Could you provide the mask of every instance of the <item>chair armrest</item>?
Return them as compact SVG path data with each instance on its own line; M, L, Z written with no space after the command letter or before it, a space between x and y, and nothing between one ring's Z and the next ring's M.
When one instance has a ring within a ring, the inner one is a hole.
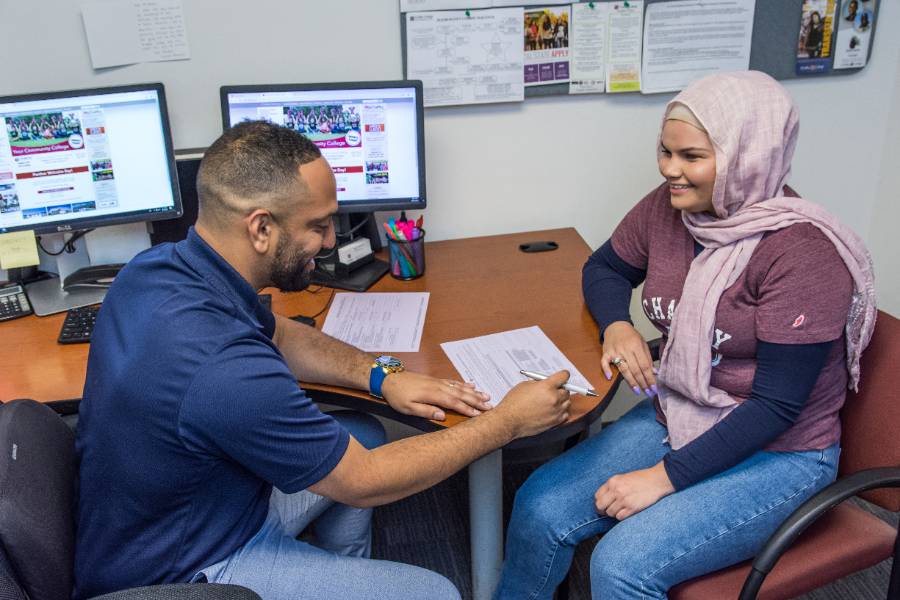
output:
M660 337L654 339L647 342L651 355L653 361L657 361L660 360L660 351L662 343L662 338Z
M170 584L141 587L114 592L95 597L91 600L262 600L258 594L247 588L238 585L226 584L192 583L194 584Z
M74 399L72 400L61 400L46 402L45 404L60 416L65 416L78 414L79 411L80 399Z
M752 600L756 598L764 580L780 558L802 532L828 511L849 498L870 489L900 487L900 467L886 467L863 470L841 479L828 486L809 499L794 511L773 534L753 561L752 567L740 593L739 600Z

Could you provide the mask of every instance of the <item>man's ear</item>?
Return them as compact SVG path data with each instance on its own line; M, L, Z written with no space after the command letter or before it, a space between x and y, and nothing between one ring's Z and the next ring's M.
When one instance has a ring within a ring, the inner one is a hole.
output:
M274 247L277 240L276 228L271 214L268 210L262 209L257 209L244 218L247 228L247 232L253 247L260 254L265 254L269 252L270 247Z

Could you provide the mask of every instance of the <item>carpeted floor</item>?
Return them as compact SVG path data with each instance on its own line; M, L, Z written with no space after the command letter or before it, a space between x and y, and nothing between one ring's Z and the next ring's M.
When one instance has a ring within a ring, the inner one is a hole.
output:
M396 503L376 509L374 519L374 534L373 557L404 562L421 566L443 574L456 584L464 599L471 598L467 501L467 477L464 471L431 489ZM804 600L881 600L885 599L891 563L886 561L872 568L800 597ZM570 575L570 600L589 600L588 571L592 542L586 542L579 547ZM504 467L504 513L507 520L516 489L539 464L535 462L507 463ZM874 507L872 511L897 526L897 516Z

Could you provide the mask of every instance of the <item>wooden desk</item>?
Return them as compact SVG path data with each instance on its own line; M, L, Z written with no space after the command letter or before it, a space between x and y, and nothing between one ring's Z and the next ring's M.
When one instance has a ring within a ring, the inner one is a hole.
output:
M601 373L598 329L582 301L581 269L591 250L573 228L427 243L425 276L407 283L386 276L371 288L371 292L426 291L431 293L420 353L398 353L409 369L444 378L459 377L438 344L537 324L588 379L601 397L574 396L571 417L565 425L531 439L516 442L520 446L566 437L587 427L605 408L614 393L616 381L608 382ZM55 342L64 316L60 314L41 318L32 316L0 324L0 333L6 349L0 382L0 399L30 398L41 401L80 398L84 381L88 344L62 346ZM498 450L470 466L470 503L473 587L475 598L489 598L498 579L502 555L502 456ZM443 424L401 415L366 394L333 387L303 386L317 400L372 412L429 431L461 422L465 417L451 413ZM273 311L288 316L319 313L329 299L329 288L316 293L303 292L286 294L273 291ZM559 244L558 251L524 254L517 246L525 241L552 240ZM321 328L325 313L316 320Z

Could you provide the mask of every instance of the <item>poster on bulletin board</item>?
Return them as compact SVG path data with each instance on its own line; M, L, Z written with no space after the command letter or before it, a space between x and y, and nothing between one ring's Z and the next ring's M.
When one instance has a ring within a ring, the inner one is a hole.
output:
M569 50L570 6L552 6L548 7L529 8L524 10L524 86L546 85L569 82L570 77Z
M835 0L804 0L801 16L801 20L797 50L797 73L803 75L828 72L831 67L832 36L834 22Z
M875 12L877 0L850 0L841 7L838 21L835 49L834 69L844 69L865 67L875 23Z

